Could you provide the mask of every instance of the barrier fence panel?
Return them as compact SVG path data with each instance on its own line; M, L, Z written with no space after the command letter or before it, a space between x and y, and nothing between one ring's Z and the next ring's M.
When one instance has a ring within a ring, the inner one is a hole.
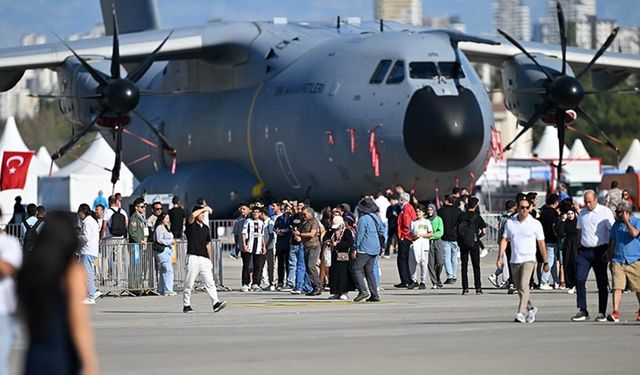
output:
M500 236L499 230L500 214L489 213L491 214L483 214L481 215L487 225L487 231L486 236L481 240L487 249L492 248L497 248L498 244L498 240Z
M157 283L158 274L154 252L151 244L144 245L132 243L128 243L126 239L109 239L101 241L99 251L99 257L96 263L96 287L105 295L129 295L134 296L154 294ZM172 261L174 274L174 290L183 290L186 277L187 241L180 240L172 247L173 251ZM222 290L230 290L224 286L223 266L220 240L212 240L212 254L213 274L216 286Z
M235 245L233 233L233 228L235 223L235 219L216 219L209 222L212 234L212 238L220 241L219 246L222 251L231 251Z

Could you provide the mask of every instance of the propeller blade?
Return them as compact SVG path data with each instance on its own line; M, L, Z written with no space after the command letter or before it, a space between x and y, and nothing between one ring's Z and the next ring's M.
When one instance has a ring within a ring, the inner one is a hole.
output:
M585 92L585 95L602 94L606 95L613 94L639 94L640 92L640 88L638 87L633 87L635 88L630 88L617 90L613 90L593 91L589 91Z
M556 118L558 122L556 125L557 129L559 144L559 159L557 167L557 178L560 182L561 178L563 160L563 154L565 143L565 111L561 109L557 109L556 114Z
M533 127L533 126L543 115L547 111L549 107L547 104L540 109L525 123L521 123L523 129L519 133L503 150L510 150L512 144L516 142L526 131Z
M68 49L72 52L75 57L79 60L82 65L89 73L95 81L99 83L102 87L106 86L108 83L100 73L92 67L86 60L81 57L60 37L54 33L57 39Z
M62 99L66 98L83 99L97 99L102 98L102 94L77 95L66 95L46 94L28 94L27 96L29 97L41 99Z
M550 80L552 80L552 78L548 72L541 66L529 52L525 50L523 46L521 45L514 39L505 32L500 29L496 30L505 38L510 42L524 54L538 67L540 71L544 73L546 77Z
M154 61L158 53L163 46L166 42L171 36L173 32L173 29L167 36L153 52L149 55L137 66L135 68L132 72L127 75L126 79L131 81L136 82L141 79L148 70Z
M115 185L119 179L120 175L121 166L122 152L122 127L116 127L115 130L116 145L115 150L115 156L116 154L114 165L112 169L111 184Z
M80 132L73 137L69 142L61 147L57 150L51 155L51 160L55 160L63 156L70 149L83 137L90 131L91 131L93 127L97 120L105 114L106 110L103 110L100 114L93 119L93 121Z
M111 4L113 5L112 13L113 17L113 46L110 71L112 79L121 79L120 72L120 64L119 41L119 37L117 17L115 8L115 4Z
M193 94L198 93L201 91L193 90L178 90L167 92L161 92L149 91L141 90L140 92L140 96L174 96L188 94Z
M595 129L600 133L605 140L605 144L612 149L618 153L620 152L619 147L615 146L611 140L606 134L602 128L580 107L577 107L575 110L579 116L581 116Z
M149 128L160 141L164 150L168 152L174 157L176 153L176 149L170 146L168 141L165 135L152 124L141 112L136 109L132 110L145 124Z
M566 75L566 58L567 38L565 26L565 20L564 13L562 7L558 1L556 5L560 36L562 52L562 75Z
M512 90L513 92L521 94L534 94L538 95L543 94L548 94L548 90L545 88L532 88L530 89L516 89Z
M595 63L611 45L615 39L619 31L619 27L615 27L605 42L598 51L590 62L575 78L579 79L587 72L588 72Z

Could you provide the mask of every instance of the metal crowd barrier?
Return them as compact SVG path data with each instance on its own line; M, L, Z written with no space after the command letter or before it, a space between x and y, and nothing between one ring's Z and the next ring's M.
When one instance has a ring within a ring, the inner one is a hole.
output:
M134 296L156 294L155 290L158 276L154 254L151 244L145 245L130 243L125 239L110 239L101 241L99 249L99 256L96 265L96 287L105 295L112 295L116 296L127 295ZM180 240L172 247L173 251L172 259L174 274L174 290L180 290L184 288L184 282L186 277L187 241ZM223 264L223 257L221 251L220 240L212 240L213 270L214 281L219 290L230 290L224 285Z
M232 219L216 219L214 220L210 220L209 226L211 229L213 239L220 240L220 246L221 250L226 251L231 251L235 247L233 232L233 228L236 220Z
M498 240L500 236L499 230L499 226L500 218L501 214L495 214L493 213L487 214L484 213L481 215L487 225L487 231L486 235L482 240L482 241L486 248L498 248Z

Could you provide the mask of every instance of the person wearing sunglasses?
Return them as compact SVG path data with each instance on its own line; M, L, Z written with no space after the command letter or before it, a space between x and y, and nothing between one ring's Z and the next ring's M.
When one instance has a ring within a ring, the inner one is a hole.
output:
M519 309L515 316L515 322L528 323L533 323L538 310L531 301L530 297L529 282L536 265L536 246L537 244L544 262L543 270L549 273L549 265L547 261L547 252L542 224L530 215L531 203L524 196L518 200L517 209L517 214L507 220L499 247L499 252L496 264L497 268L503 268L503 257L508 244L511 246L511 277L520 298Z

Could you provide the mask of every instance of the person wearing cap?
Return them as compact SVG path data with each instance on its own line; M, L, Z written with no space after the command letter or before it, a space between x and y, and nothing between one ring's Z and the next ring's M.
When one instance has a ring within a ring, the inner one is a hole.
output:
M379 210L372 198L365 198L360 201L358 205L359 219L357 225L355 245L356 251L356 258L354 264L354 277L359 293L353 302L357 302L367 299L367 302L379 302L378 288L374 268L374 264L381 251L381 246L380 237L384 237L381 218L375 213Z
M610 240L606 258L611 260L611 266L613 285L613 310L607 317L607 321L618 322L620 317L619 312L620 304L622 296L622 291L626 288L635 293L640 305L640 220L632 214L632 207L629 202L623 200L618 205L615 211L616 215L616 221L613 225L610 232ZM640 321L640 306L636 314L636 321Z
M348 300L348 292L355 289L353 278L351 273L350 256L354 241L354 235L353 228L346 225L344 219L340 216L334 216L331 224L332 234L330 240L330 245L332 249L332 256L329 281L330 291L332 295L330 299Z

